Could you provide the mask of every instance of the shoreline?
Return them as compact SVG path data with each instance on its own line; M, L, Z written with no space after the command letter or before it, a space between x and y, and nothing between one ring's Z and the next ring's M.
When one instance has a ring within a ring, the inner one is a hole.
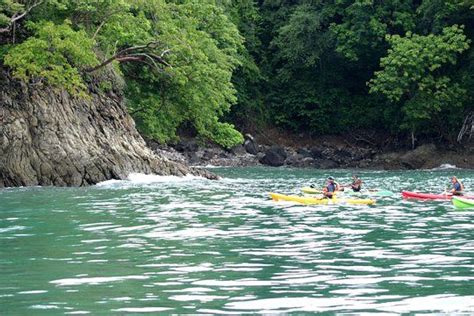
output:
M413 150L384 150L367 147L360 147L343 144L325 142L308 146L292 146L261 144L247 135L245 143L230 150L226 150L212 144L200 144L193 138L183 140L174 145L164 145L148 140L147 144L154 152L171 160L199 168L214 167L244 167L259 166L328 169L384 170L426 170L447 169L474 169L474 149L463 149L451 150L440 148L433 144L427 144L421 145Z

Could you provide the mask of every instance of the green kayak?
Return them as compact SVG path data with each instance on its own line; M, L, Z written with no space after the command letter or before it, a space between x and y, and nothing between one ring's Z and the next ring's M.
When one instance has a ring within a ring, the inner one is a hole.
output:
M474 199L468 199L455 196L453 196L452 201L455 207L460 209L464 209L473 208L474 210Z

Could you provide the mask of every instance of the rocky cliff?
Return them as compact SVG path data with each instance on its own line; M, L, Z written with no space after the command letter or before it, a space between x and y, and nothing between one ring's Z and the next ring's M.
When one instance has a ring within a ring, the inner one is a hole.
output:
M188 174L200 175L211 179L216 177L204 170L190 168L182 164L172 162L151 152L135 128L134 122L125 109L120 88L102 92L91 86L92 93L89 98L73 97L63 91L57 91L50 88L26 86L12 80L4 73L0 73L0 187L40 185L75 186L88 185L110 179L123 179L133 172L180 176ZM118 83L112 82L113 87Z

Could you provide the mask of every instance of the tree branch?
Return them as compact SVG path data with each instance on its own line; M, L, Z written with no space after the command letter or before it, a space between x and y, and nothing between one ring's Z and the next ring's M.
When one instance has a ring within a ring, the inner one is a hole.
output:
M171 51L168 49L164 50L160 55L155 54L154 52L159 44L158 42L150 42L149 44L130 47L121 50L98 65L92 67L85 70L87 72L92 72L106 66L114 61L123 62L140 62L145 63L151 67L160 70L164 67L172 67L164 58L165 55Z
M10 32L12 27L15 23L23 18L28 14L29 14L31 10L43 3L44 0L36 0L28 7L22 12L18 12L13 15L10 19L8 26L4 27L5 28L0 28L0 33L3 33Z
M106 22L104 19L104 22L103 20L97 28L92 37L93 40L95 40L95 39L103 26L104 26Z
M102 17L101 18L102 21L97 28L92 37L92 39L96 40L95 39L102 28L110 19L110 18L114 16L115 14L120 13L120 10L119 9L113 10L106 15Z
M459 133L457 138L457 142L461 143L462 139L465 136L463 135L469 134L469 138L470 140L474 132L474 112L471 112L466 116L461 129Z

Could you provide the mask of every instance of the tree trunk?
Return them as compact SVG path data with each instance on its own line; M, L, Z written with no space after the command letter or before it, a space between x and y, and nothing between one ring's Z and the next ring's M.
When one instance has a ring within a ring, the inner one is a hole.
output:
M465 135L468 134L470 134L469 135L468 139L471 140L472 136L474 133L474 112L471 112L471 113L467 115L464 121L461 129L458 135L457 140L460 143Z

